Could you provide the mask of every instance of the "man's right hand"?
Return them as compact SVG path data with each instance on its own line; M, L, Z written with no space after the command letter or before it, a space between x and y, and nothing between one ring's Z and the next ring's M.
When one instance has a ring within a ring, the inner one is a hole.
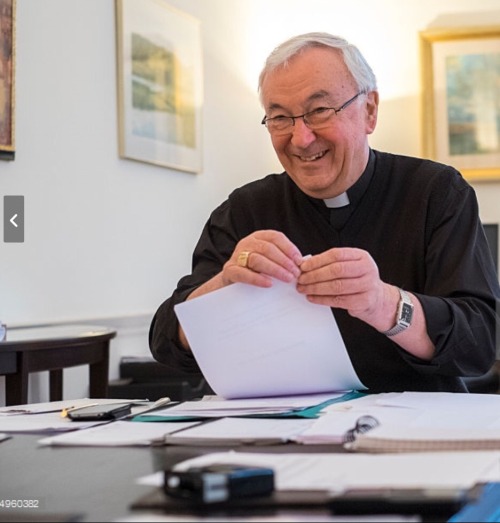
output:
M301 273L299 266L302 262L303 257L299 250L283 233L273 230L261 230L253 233L238 242L229 260L225 263L221 272L196 289L188 296L188 300L208 293L236 282L245 283L261 287L272 287L272 278L287 282L291 282L299 277ZM185 349L189 350L189 344L179 323L179 338Z
M273 230L261 230L253 233L239 241L233 253L230 258L224 265L221 276L223 286L237 282L246 283L262 287L271 287L273 278L286 282L290 282L299 277L300 271L299 267L303 257L299 250L283 233Z

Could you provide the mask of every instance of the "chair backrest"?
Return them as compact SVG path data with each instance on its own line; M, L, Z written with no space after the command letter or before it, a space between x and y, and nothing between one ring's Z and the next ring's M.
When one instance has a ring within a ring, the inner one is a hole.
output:
M492 254L495 265L497 269L497 274L499 269L498 260L498 244L499 224L483 224L483 226Z
M500 333L497 332L497 361L489 372L482 376L471 378L464 378L464 381L469 391L473 393L500 393ZM499 228L498 224L483 224L484 229L497 271L497 276L499 272L498 257L498 242Z

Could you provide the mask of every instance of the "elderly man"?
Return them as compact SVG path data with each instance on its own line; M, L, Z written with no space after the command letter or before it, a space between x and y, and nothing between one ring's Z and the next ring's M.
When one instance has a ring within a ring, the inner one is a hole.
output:
M292 38L276 48L268 58L259 80L260 98L266 114L262 122L266 126L277 155L285 171L262 178L235 190L209 217L194 253L192 273L182 278L172 296L160 306L151 325L150 346L155 359L186 372L200 372L172 306L239 281L267 288L276 279L293 283L311 302L332 308L357 375L371 391L466 391L462 378L484 374L493 364L495 354L496 302L500 297L498 280L479 217L475 192L454 168L431 161L371 150L367 138L376 128L379 100L375 76L359 50L341 38L324 33L311 33Z

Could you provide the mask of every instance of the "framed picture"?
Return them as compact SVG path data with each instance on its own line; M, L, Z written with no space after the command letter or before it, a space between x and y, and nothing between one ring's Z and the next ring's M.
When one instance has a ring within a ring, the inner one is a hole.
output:
M15 154L15 7L16 9L15 0L0 0L0 160L14 160Z
M467 179L478 180L500 179L500 27L483 27L479 28L446 29L420 32L422 72L423 145L424 155L457 168Z
M117 42L119 153L121 157L154 164L182 171L197 173L202 170L201 122L202 98L202 68L200 22L194 18L169 6L162 0L116 0Z

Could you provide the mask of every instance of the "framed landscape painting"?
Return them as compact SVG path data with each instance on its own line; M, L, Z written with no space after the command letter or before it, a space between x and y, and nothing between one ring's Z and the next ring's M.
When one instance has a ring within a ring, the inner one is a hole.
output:
M200 23L193 17L169 6L162 0L116 0L117 28L117 41L119 152L121 157L150 163L182 171L197 173L202 170L201 122L202 98L202 69Z
M0 0L0 159L5 160L14 160L15 152L15 9L16 7L15 0Z
M424 155L455 167L468 179L481 180L500 179L500 27L479 27L481 28L445 29L420 32L422 67L423 142Z

